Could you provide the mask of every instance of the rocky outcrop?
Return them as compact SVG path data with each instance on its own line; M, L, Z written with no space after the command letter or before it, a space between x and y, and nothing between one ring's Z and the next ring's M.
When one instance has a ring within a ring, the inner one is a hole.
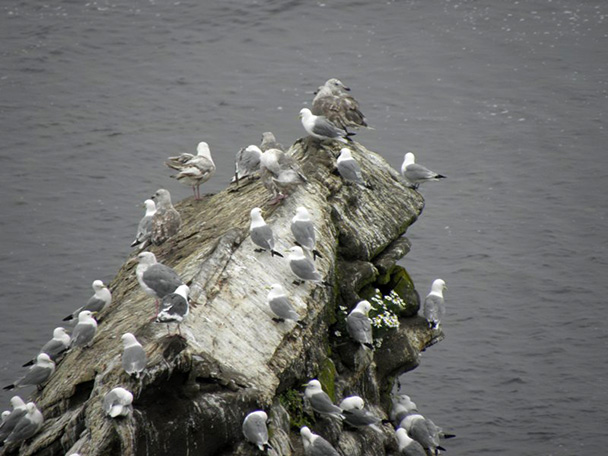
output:
M421 195L405 186L399 175L378 155L354 143L351 148L373 190L345 184L333 169L339 150L338 143L321 144L310 138L298 140L290 149L309 181L277 206L267 205L269 195L259 181L249 182L236 192L225 191L196 201L191 198L175 205L184 220L180 232L164 244L150 248L160 261L174 268L191 288L191 300L196 303L181 330L183 337L168 334L166 326L152 321L155 302L141 291L135 278L135 256L125 263L110 285L114 303L100 313L98 333L91 348L71 350L59 364L55 374L35 399L46 420L40 433L21 447L20 454L63 455L77 452L83 455L141 455L145 454L254 455L259 451L241 437L241 423L246 414L255 409L265 409L270 415L271 454L303 455L297 427L306 424L336 445L346 455L383 455L395 448L394 432L387 424L381 433L370 430L348 431L335 421L315 417L302 400L302 383L317 377L334 400L355 393L365 398L369 408L385 418L389 407L389 394L395 376L417 366L419 352L442 336L428 330L426 322L416 315L420 300L406 271L395 262L409 251L409 241L402 236L424 208ZM248 234L250 209L260 206L278 241L274 248L284 253L293 242L289 224L297 206L307 206L317 227L318 249L323 256L315 264L329 285L307 283L296 286L286 258L273 257L267 252L256 253ZM378 348L371 352L350 341L344 327L345 315L362 297L381 302L400 318L398 329L379 328L376 336ZM306 325L273 321L265 300L270 283L282 283ZM121 369L122 333L133 332L148 354L148 367L140 380L132 379ZM104 395L118 385L134 392L134 412L127 417L113 420L104 415L101 407Z

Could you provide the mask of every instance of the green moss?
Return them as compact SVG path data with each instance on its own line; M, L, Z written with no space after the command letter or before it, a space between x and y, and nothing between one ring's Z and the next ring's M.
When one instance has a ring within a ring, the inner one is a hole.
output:
M279 401L288 412L290 419L290 426L298 431L303 426L311 426L311 423L304 411L304 407L302 395L299 391L293 389L289 389L279 396Z
M335 379L337 372L334 364L332 360L327 357L323 362L317 378L322 385L323 389L335 403Z

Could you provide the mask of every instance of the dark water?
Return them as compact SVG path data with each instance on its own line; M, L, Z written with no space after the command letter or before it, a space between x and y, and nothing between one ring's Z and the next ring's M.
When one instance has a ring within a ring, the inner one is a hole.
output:
M446 444L450 454L561 455L602 454L607 443L608 399L606 280L607 178L608 4L601 0L336 2L224 1L209 6L197 1L4 1L0 7L0 169L2 190L0 228L1 345L0 382L8 385L21 373L17 368L45 342L62 318L89 298L93 279L110 281L128 253L142 210L140 204L159 187L169 188L177 201L190 195L190 189L171 180L162 162L167 155L193 150L200 139L209 142L219 171L202 191L223 190L232 174L234 153L242 146L258 142L261 132L271 129L285 145L304 135L296 114L312 97L311 92L329 77L339 77L351 87L375 130L361 132L356 138L398 167L406 150L415 152L419 161L449 178L421 189L428 206L409 234L414 248L404 262L423 296L436 276L447 280L446 340L425 352L419 369L403 377L404 387L424 413L459 436ZM11 394L1 393L0 402L6 408Z

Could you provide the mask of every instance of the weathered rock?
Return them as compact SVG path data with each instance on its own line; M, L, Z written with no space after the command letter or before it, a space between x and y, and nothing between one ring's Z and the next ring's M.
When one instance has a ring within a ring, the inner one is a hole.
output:
M20 454L61 455L77 452L89 455L195 454L200 455L258 455L258 450L241 436L241 421L253 409L265 409L270 417L270 455L300 455L304 453L296 426L307 424L347 455L385 455L387 450L395 447L393 430L386 425L382 434L371 430L345 431L338 422L315 418L301 401L302 383L317 377L335 401L348 394L360 394L376 414L386 417L388 397L394 376L416 366L419 352L438 338L418 319L402 319L400 329L389 331L380 348L372 352L337 334L340 323L339 306L350 309L361 297L363 288L388 290L401 287L400 296L412 300L411 280L403 268L394 264L409 250L409 241L400 238L423 209L423 201L380 156L356 144L351 148L373 190L347 185L332 171L341 144L322 144L309 138L297 141L290 150L310 182L294 191L279 207L268 206L269 195L258 180L241 185L239 191L207 195L200 201L189 199L176 205L183 222L179 233L159 246L150 247L160 261L175 269L191 288L191 301L196 304L181 327L183 338L167 335L166 326L153 323L154 301L142 292L136 280L134 256L125 263L110 286L115 301L100 313L98 333L91 348L73 350L63 358L51 380L35 398L46 419L42 432L21 447ZM316 266L330 286L308 283L296 286L286 259L271 257L268 252L256 253L248 236L249 212L254 207L262 207L265 219L274 229L277 250L284 253L293 242L289 224L297 206L306 206L319 233L317 248L324 257L316 260ZM133 332L148 354L148 365L139 381L127 376L120 366L121 334ZM306 327L290 322L275 323L266 304L267 286L276 282L283 284ZM118 385L129 389L134 394L133 415L113 420L102 412L103 395ZM408 303L410 315L417 311L419 301Z

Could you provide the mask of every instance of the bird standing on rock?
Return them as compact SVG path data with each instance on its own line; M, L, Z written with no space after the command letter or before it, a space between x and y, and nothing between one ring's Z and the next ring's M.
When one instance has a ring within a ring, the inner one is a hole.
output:
M136 236L134 240L131 244L131 248L139 245L139 249L141 250L147 247L150 242L152 226L152 220L153 216L156 212L156 205L152 199L147 199L144 203L145 213L138 225Z
M155 245L160 245L178 232L181 225L181 217L177 211L173 206L171 202L171 196L168 190L164 189L160 189L150 198L155 201L157 210L152 217L152 224L150 240Z
M423 314L429 325L429 329L436 329L439 325L445 314L445 303L442 290L447 289L446 282L441 279L437 279L433 281L430 292L425 299L423 306Z
M123 351L121 364L126 373L137 378L138 378L145 368L147 363L147 356L141 344L140 344L132 333L124 333L121 338L123 342L124 349Z
M401 173L409 186L414 189L417 189L420 184L429 181L433 181L445 178L446 176L441 175L432 171L421 165L415 163L415 156L411 151L405 154L401 169Z
M159 300L168 294L174 292L183 282L177 273L171 268L161 263L157 262L155 255L150 252L143 252L138 255L138 264L136 268L136 275L138 282L145 293L156 298L157 309L159 304Z
M315 248L316 244L316 239L315 228L308 211L305 207L301 206L296 208L296 215L292 218L291 227L292 234L293 234L296 241L296 244L306 249L313 254L313 261L317 257L324 258Z
M42 384L46 382L55 371L55 364L47 353L41 353L37 355L35 364L31 367L25 376L18 380L13 384L4 387L3 389L8 390L34 385L40 388Z
M77 347L81 347L85 348L91 345L97 330L97 322L93 316L91 311L86 310L80 312L78 316L78 322L72 332L70 346L72 348Z
M368 314L372 307L368 301L364 300L359 302L355 308L350 312L346 319L347 329L350 337L363 346L373 350L373 341L371 321Z
M324 85L320 87L312 103L312 113L316 115L323 115L330 121L337 126L345 130L348 128L368 127L365 117L359 108L359 104L351 94L349 93L351 89L343 84L339 79L331 78Z
M257 446L260 451L265 451L272 448L268 442L268 433L267 424L268 418L267 413L261 410L257 410L248 414L245 418L242 424L242 430L243 434L248 441Z
M210 179L215 173L216 167L212 158L208 144L203 141L198 144L196 156L188 153L184 153L173 157L168 157L166 165L175 170L180 171L176 174L171 176L179 181L184 183L192 188L195 200L201 200L200 189L200 185Z
M336 126L324 116L316 116L307 108L302 108L300 112L300 116L302 124L306 132L313 137L322 140L336 140L346 144L352 140L348 137L355 134L354 133L348 132Z
M283 257L283 255L274 250L275 241L273 232L271 228L264 220L261 213L261 209L256 207L251 210L250 214L251 218L250 229L250 236L253 243L260 248L254 251L258 252L269 250L272 256L276 256Z
M78 318L78 316L81 311L87 310L93 313L97 313L104 309L105 307L110 305L112 301L112 296L110 291L104 283L100 280L96 280L91 284L95 294L89 299L85 305L64 318L63 321L69 321Z

